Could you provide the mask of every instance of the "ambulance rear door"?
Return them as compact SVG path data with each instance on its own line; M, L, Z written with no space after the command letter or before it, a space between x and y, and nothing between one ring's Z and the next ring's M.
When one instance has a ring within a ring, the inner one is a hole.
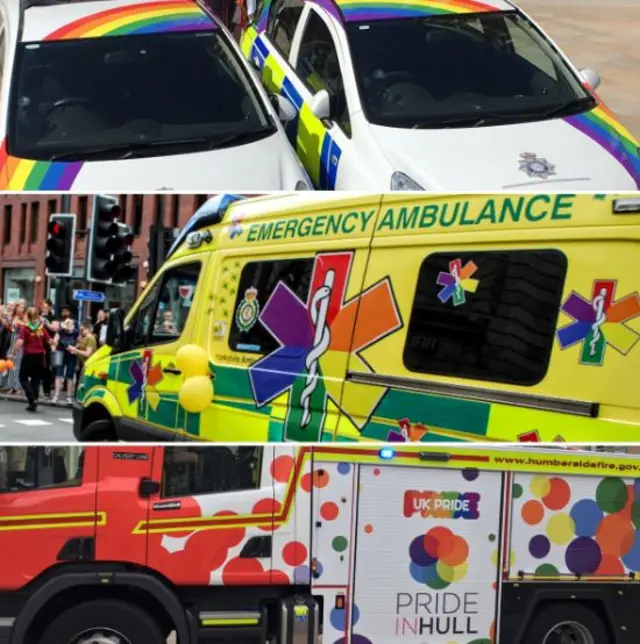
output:
M497 607L500 514L503 477L502 473L383 465L360 465L359 478L352 596L348 621L352 644L398 644L490 644L493 638Z

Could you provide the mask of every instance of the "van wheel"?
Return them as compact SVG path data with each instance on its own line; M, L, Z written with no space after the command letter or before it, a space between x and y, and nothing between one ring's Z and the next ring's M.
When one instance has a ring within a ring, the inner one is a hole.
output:
M117 441L117 436L114 429L113 423L109 420L96 420L87 425L82 432L82 442L113 442Z
M165 644L166 641L159 626L146 612L135 605L116 600L97 600L84 603L66 611L45 628L45 632L38 644Z
M522 644L609 644L609 638L605 625L596 613L580 604L568 603L562 603L548 606L535 615L530 622Z

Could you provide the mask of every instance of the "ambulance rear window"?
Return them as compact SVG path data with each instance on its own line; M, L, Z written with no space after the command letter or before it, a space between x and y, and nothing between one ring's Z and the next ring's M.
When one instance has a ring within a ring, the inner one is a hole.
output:
M567 268L567 258L557 250L527 250L502 252L438 253L427 256L420 267L416 293L404 353L404 364L409 371L527 386L538 384L546 375L553 345Z

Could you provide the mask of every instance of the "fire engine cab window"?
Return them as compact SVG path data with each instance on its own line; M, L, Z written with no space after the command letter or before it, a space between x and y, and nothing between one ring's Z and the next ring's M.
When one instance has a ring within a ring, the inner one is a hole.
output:
M82 480L84 457L84 448L79 446L55 447L0 447L0 493L15 492L81 485Z
M280 315L276 312L277 300L270 300L277 288L288 290L306 305L313 269L313 258L252 262L245 265L240 276L229 337L229 346L233 351L264 354L270 353L280 346L276 338L277 329L272 326L270 331L265 324L269 324L270 314L276 318Z
M231 446L191 447L180 446L165 448L162 497L173 497L210 494L255 489L260 486L260 476L263 448L254 446L246 447Z
M303 7L303 3L298 0L277 0L271 5L267 24L267 33L275 46L287 57L289 56L294 35Z
M567 267L566 256L555 250L432 254L422 262L404 353L404 364L410 371L517 385L532 386L541 381L546 373L553 344Z

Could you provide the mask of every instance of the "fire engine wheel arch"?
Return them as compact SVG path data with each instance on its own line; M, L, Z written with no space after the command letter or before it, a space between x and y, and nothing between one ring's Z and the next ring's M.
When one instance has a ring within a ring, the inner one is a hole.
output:
M47 606L63 593L83 587L106 588L128 588L147 593L161 606L172 621L180 643L196 644L198 636L198 621L196 616L186 611L175 593L164 583L154 576L143 573L117 572L107 572L102 567L100 571L95 570L80 572L60 573L35 590L16 618L11 635L11 644L33 644L30 638L31 628L38 616Z
M563 603L549 603L545 606L540 608L527 631L523 644L548 644L548 639L554 629L563 626L577 629L573 633L582 639L576 640L577 644L607 644L612 641L610 631L605 625L600 617L591 609L580 603L561 602ZM576 633L578 629L585 632Z
M541 588L537 583L507 583L502 594L501 641L506 633L513 633L517 636L512 640L514 644L542 644L544 636L553 625L561 622L573 622L582 623L595 635L594 644L637 644L638 630L630 627L637 620L637 607L640 600L640 587L626 583L603 583L581 581L574 583L553 582ZM554 612L560 606L562 611Z

